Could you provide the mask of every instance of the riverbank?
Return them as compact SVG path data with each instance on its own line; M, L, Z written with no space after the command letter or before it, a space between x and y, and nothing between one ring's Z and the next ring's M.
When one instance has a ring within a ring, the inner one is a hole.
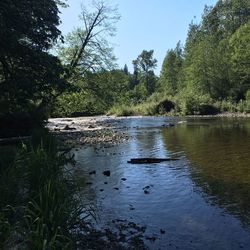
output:
M68 146L96 144L113 144L122 142L130 139L124 131L118 131L117 128L120 122L120 120L115 117L103 116L97 116L95 117L88 117L66 118L61 118L49 119L47 127L62 143L68 145Z
M102 143L111 144L120 143L129 140L129 137L124 129L121 125L123 119L130 119L135 118L139 119L145 117L152 117L150 116L95 116L93 117L88 117L66 118L53 118L48 120L47 127L62 143L68 145L68 146L96 144L104 144ZM250 118L250 113L237 113L225 112L214 115L201 115L179 116L174 116L174 117L183 119L188 118L188 119L193 118L193 119L200 118ZM155 116L158 117L169 117L167 116Z
M195 117L199 118L206 117L211 117L211 118L215 117L219 117L234 118L250 118L250 113L246 113L236 112L235 113L229 112L222 112L224 113L220 113L213 115L193 115L185 116L183 117L187 117L191 118L194 117L195 119Z
M104 116L77 117L75 118L52 118L48 120L46 127L51 132L62 142L68 145L85 145L101 143L114 143L121 142L125 141L129 139L128 135L120 129L118 132L117 128L122 119L149 117L153 117L155 116L143 116L139 115L117 116L116 115L108 116L102 115ZM226 112L213 115L191 115L187 116L177 115L160 115L155 117L164 117L191 118L246 118L250 118L250 113L239 113ZM5 138L0 138L0 145L15 144L21 141L25 142L29 140L30 136L17 137Z

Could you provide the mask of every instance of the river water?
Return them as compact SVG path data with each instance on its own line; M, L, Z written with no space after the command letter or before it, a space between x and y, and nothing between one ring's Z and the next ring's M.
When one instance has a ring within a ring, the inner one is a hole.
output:
M147 227L145 234L156 236L156 241L144 240L150 249L250 249L250 119L208 118L187 118L148 117L144 118L128 118L114 119L113 124L117 130L125 131L131 136L131 140L111 146L97 145L73 149L77 163L75 172L82 184L82 191L87 202L93 204L98 220L98 225L110 225L113 219L129 220ZM131 158L138 158L140 157L174 157L180 159L177 161L137 165L126 163ZM102 174L106 169L112 173L109 177ZM170 122L176 126L167 127ZM95 174L88 173L95 170ZM92 182L91 186L85 183Z

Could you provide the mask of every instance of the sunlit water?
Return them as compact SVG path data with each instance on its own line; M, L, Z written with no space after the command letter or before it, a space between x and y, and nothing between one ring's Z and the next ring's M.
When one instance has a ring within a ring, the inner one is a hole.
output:
M128 133L132 139L111 147L99 145L75 149L74 152L77 163L75 172L82 181L82 189L87 202L92 203L95 207L99 225L110 225L111 219L126 219L147 226L146 234L157 236L156 242L145 241L147 245L152 249L250 249L250 119L204 119L150 118L129 118L119 120L114 123L117 128ZM178 161L151 164L133 165L126 162L131 158L138 158L140 157L179 157ZM111 170L111 177L102 175L105 170ZM162 127L170 123L177 124L172 127ZM145 194L143 188L147 186L149 193ZM95 170L97 174L89 175L89 172ZM185 120L185 123L177 123L181 120ZM85 184L92 181L92 185ZM165 233L161 234L162 229Z

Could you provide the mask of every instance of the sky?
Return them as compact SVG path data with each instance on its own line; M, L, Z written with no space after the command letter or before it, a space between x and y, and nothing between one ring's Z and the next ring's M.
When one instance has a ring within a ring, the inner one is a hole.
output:
M109 40L112 44L114 48L114 55L118 58L117 62L120 68L123 68L126 63L130 71L133 72L132 64L132 60L136 59L143 50L154 50L154 56L158 62L155 72L159 75L163 61L168 49L174 48L179 40L184 45L187 35L188 27L192 20L197 23L200 21L203 10L206 4L210 6L215 4L217 0L107 0L106 2L110 5L117 5L121 18L117 25L117 33L115 37ZM63 34L64 35L71 31L75 27L80 26L79 16L81 12L81 3L85 4L90 2L90 0L67 0L69 7L65 9L61 9L61 19L62 23L59 27Z

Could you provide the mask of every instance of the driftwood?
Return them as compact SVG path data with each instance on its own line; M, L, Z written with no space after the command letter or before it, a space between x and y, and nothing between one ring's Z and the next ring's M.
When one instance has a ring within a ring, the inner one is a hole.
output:
M160 163L166 161L175 161L180 159L174 158L133 158L129 161L127 161L127 163L134 164L143 164L147 163L145 164L150 163L148 164L155 163Z

